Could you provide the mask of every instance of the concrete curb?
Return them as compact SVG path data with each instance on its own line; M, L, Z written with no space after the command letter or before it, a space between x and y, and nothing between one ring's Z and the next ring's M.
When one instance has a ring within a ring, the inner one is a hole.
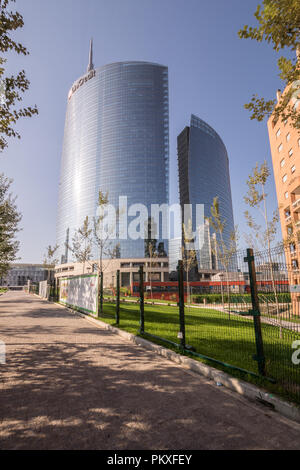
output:
M153 352L178 364L185 368L202 375L212 380L217 384L221 384L227 388L253 401L260 401L270 408L287 418L300 423L300 409L293 404L285 401L278 397L268 393L254 385L233 377L226 373L188 357L179 354L147 340L112 326L88 315L73 310L57 303L57 305L85 319L96 326L110 331L135 344Z

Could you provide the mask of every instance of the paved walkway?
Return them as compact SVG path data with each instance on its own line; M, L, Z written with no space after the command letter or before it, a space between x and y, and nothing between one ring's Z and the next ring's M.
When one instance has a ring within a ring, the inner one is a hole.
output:
M95 327L86 320L71 314L64 309L21 292L10 292L0 297L0 339L7 344L7 363L0 366L0 449L170 449L295 449L300 447L300 426L285 419L268 410L208 381L202 377L187 371L169 361L124 340L109 331Z

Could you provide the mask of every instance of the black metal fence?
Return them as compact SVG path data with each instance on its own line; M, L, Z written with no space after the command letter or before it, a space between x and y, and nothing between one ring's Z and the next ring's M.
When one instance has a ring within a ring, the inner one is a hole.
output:
M49 296L49 300L54 302L58 302L59 300L59 285L57 281L53 281L50 283Z
M230 369L272 385L272 389L299 403L300 402L300 275L291 261L283 245L274 249L254 254L252 250L236 252L225 264L221 264L214 277L219 283L219 295L210 303L209 295L216 295L207 293L205 303L194 304L192 292L187 285L189 295L185 297L184 276L184 265L180 261L178 268L178 284L179 302L150 301L144 298L145 289L143 267L140 268L139 299L120 299L120 281L117 280L116 289L110 292L103 293L103 312L98 314L101 319L133 333L137 333L157 342L168 345L173 348L180 348L183 353L187 353L224 369Z
M38 294L39 292L39 286L36 284L31 284L33 283L29 284L29 288L28 286L24 286L24 291L31 294Z
M197 305L189 301L192 297L188 291L187 300L184 304L184 288L183 279L186 275L183 263L179 261L178 278L179 302L177 307L168 306L159 308L145 309L144 318L144 333L152 336L160 337L169 342L177 344L183 349L206 360L247 373L258 374L258 362L254 316L248 312L252 310L249 280L249 268L244 251L235 253L219 270L214 277L219 282L220 292L218 296L212 295L215 303L211 303L209 298L210 294L206 294L206 303ZM190 290L188 285L186 290Z
M99 278L98 301L98 317L107 322L118 326L120 322L120 272L121 271L117 270L116 275L116 287L112 288L103 288L103 276L100 272Z
M285 392L294 399L300 401L300 300L299 272L296 263L294 264L289 248L282 245L276 248L255 254L255 263L258 276L258 283L261 288L258 292L259 306L261 317L262 340L263 340L266 373L275 379Z

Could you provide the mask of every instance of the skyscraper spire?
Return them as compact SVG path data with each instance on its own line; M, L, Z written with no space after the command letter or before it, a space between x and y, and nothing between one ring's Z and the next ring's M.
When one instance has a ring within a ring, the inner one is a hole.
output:
M89 72L94 69L93 58L93 39L91 39L90 42L89 58L89 62L87 70L87 72Z

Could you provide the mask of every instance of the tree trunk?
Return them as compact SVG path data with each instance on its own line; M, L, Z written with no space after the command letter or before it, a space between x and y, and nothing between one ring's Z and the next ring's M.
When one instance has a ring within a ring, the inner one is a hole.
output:
M229 321L231 317L230 314L230 310L231 306L230 301L230 292L229 277L228 268L226 268L227 287L228 304L228 307Z
M266 228L267 241L268 249L268 255L270 267L271 277L271 279L273 291L275 298L276 308L277 318L279 322L280 334L280 338L282 338L282 325L280 315L278 298L275 283L273 268L272 262L271 251L270 241L269 228L267 213L265 194L264 189L264 185L262 185L262 192L264 204L264 212Z

